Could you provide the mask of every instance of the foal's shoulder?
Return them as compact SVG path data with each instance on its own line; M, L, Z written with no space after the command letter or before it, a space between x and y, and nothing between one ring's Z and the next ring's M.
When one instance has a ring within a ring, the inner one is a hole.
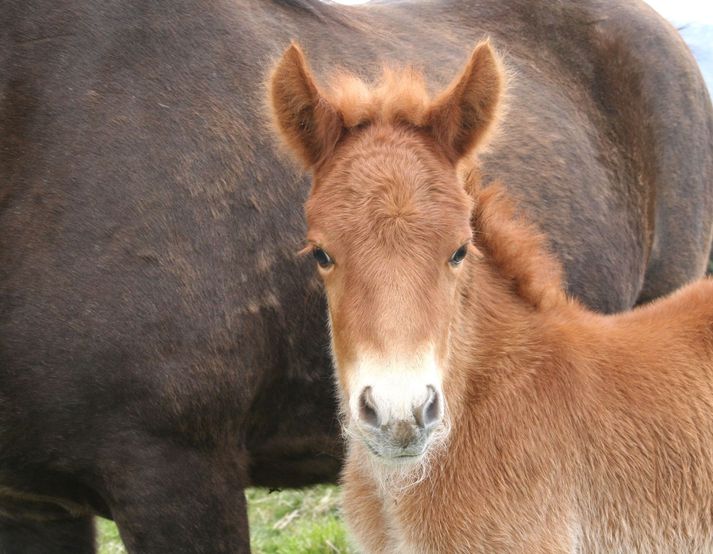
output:
M691 317L698 315L702 317L709 317L713 315L713 277L706 277L693 282L675 291L655 304L660 304L661 308L665 309L674 313L681 312L682 315L687 314Z
M675 334L684 333L703 333L713 337L713 278L707 277L688 284L667 296L651 303L640 307L631 312L629 316L624 318L634 321L649 322L667 328Z

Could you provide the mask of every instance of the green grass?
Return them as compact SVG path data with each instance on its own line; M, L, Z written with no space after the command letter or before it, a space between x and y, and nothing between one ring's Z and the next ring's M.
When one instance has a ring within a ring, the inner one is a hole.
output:
M301 490L285 490L271 493L264 489L249 489L246 494L248 501L248 509L251 532L251 546L254 554L351 554L355 551L350 548L338 509L338 488L333 486L317 486ZM99 554L124 554L125 552L115 525L108 520L98 520Z
M333 554L344 554L354 552L349 547L338 509L338 489L333 486L318 486L302 490L287 490L269 493L262 489L250 489L247 493L249 518L251 529L251 543L253 552L261 554L289 554L296 553Z
M96 522L97 526L98 550L99 554L123 554L126 552L124 548L116 527L113 522L105 519L97 518Z

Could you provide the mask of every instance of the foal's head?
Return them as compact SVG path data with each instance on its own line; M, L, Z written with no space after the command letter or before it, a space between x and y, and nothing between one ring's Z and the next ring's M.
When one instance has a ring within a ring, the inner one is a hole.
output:
M315 178L306 206L307 240L324 283L328 300L334 358L349 432L363 440L375 456L394 461L418 460L447 424L442 385L447 366L450 322L455 309L470 246L472 201L457 178L456 165L480 143L495 119L502 88L502 70L487 42L477 46L460 76L432 102L427 96L421 78L412 71L386 72L380 85L371 89L354 77L342 75L328 94L318 88L299 48L293 44L281 58L272 76L270 93L275 121L285 142Z

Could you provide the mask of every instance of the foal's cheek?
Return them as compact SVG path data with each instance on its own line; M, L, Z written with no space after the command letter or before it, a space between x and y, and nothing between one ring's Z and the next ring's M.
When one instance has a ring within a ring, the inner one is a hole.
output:
M454 273L454 277L451 284L451 313L455 313L458 308L458 305L462 297L469 289L469 280L467 277L468 273L466 270L465 264L469 263L469 259L466 259L461 267L458 268Z
M335 308L337 295L326 286L328 321L330 335L330 346L337 385L342 398L343 407L347 409L350 391L348 375L346 369L350 357L349 352L349 346L345 339L345 332L342 327L341 320L338 315L338 309Z

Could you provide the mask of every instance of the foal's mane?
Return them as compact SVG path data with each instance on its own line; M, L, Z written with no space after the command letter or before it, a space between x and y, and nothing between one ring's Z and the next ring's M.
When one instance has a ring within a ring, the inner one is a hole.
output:
M373 84L368 84L354 74L342 70L332 76L329 88L324 92L325 96L340 115L347 129L371 123L406 123L416 126L422 126L425 122L431 100L422 74L411 66L401 68L384 67L378 81Z
M463 184L476 200L472 220L474 245L480 250L500 275L511 282L519 296L536 308L545 309L569 303L565 292L561 264L549 251L547 238L518 212L518 208L501 183L492 184L485 188L481 188L478 170L475 166L462 173Z

